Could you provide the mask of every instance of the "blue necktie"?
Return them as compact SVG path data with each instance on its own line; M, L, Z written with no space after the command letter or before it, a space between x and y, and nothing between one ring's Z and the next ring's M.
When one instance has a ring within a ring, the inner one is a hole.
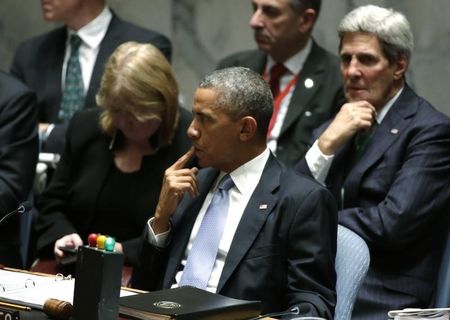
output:
M205 289L209 280L217 256L219 245L224 229L227 217L229 202L228 190L235 185L229 175L225 175L220 182L218 187L214 194L211 202L204 216L193 244L188 256L186 264L184 268L180 282L180 286L193 286L198 288Z
M66 69L65 87L64 87L60 111L59 112L59 119L63 122L68 121L77 110L81 109L84 103L85 96L84 93L84 87L79 59L79 48L81 44L81 38L76 35L72 35L70 39L71 49L70 57L69 57Z

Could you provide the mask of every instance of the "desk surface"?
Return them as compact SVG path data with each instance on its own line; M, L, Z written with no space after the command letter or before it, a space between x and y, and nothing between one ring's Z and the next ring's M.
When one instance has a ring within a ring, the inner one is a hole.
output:
M54 319L52 318L47 317L47 315L43 312L38 310L34 310L30 311L21 311L20 314L20 319L23 320L45 320ZM126 320L126 318L119 317L118 320Z
M74 273L74 270L67 272L68 269L61 268L56 262L55 260L51 260L39 259L33 265L29 271L51 274L64 273L62 274L67 275L66 273ZM124 287L128 287L130 286L132 271L132 267L124 266L122 270L122 274L121 285ZM71 275L74 276L74 274Z
M35 272L49 274L56 274L62 271L58 266L55 260L40 260L35 264L34 264L30 271ZM34 309L30 311L20 311L20 320L39 320L43 319L48 320L54 318L49 318L43 311ZM122 273L122 286L128 286L130 281L132 271L132 267L124 267ZM119 317L118 319L127 319Z
M37 310L33 310L31 311L21 311L20 314L20 319L23 320L31 320L50 319L42 312Z

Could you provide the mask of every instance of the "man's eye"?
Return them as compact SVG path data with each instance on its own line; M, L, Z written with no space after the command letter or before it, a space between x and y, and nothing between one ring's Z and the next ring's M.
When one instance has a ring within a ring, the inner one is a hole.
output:
M351 61L351 56L347 55L342 55L340 58L342 64L348 65Z
M377 61L378 60L374 57L369 55L363 55L359 57L358 58L358 59L362 64L367 65L372 65L376 63Z
M206 121L206 117L205 116L201 114L197 114L195 117L198 122L202 123Z
M268 6L270 7L264 7L263 9L263 13L267 16L272 18L277 16L281 13L280 12L277 8L272 7Z

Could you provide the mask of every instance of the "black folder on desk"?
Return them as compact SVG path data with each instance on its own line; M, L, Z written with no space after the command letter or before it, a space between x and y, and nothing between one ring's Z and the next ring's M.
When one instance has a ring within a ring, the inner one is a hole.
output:
M154 320L165 319L190 320L190 319L201 320L232 319L248 319L259 315L261 311L261 302L235 299L212 293L207 291L192 287L181 287L179 288L169 289L140 294L126 297L121 297L119 301L120 305L119 310L120 315L136 319Z

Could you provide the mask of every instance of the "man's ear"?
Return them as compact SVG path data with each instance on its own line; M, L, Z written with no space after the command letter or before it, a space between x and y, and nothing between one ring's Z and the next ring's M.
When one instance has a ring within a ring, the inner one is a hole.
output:
M306 33L311 31L315 23L317 18L317 14L315 10L314 10L310 8L305 10L301 13L300 20L301 21L298 27L300 32L302 33Z
M404 77L405 74L408 66L408 60L406 56L401 54L395 63L395 69L393 75L395 80L398 80Z
M254 117L248 116L244 116L246 117L241 118L240 122L241 126L240 131L240 139L243 141L247 141L253 138L257 133L257 122Z

